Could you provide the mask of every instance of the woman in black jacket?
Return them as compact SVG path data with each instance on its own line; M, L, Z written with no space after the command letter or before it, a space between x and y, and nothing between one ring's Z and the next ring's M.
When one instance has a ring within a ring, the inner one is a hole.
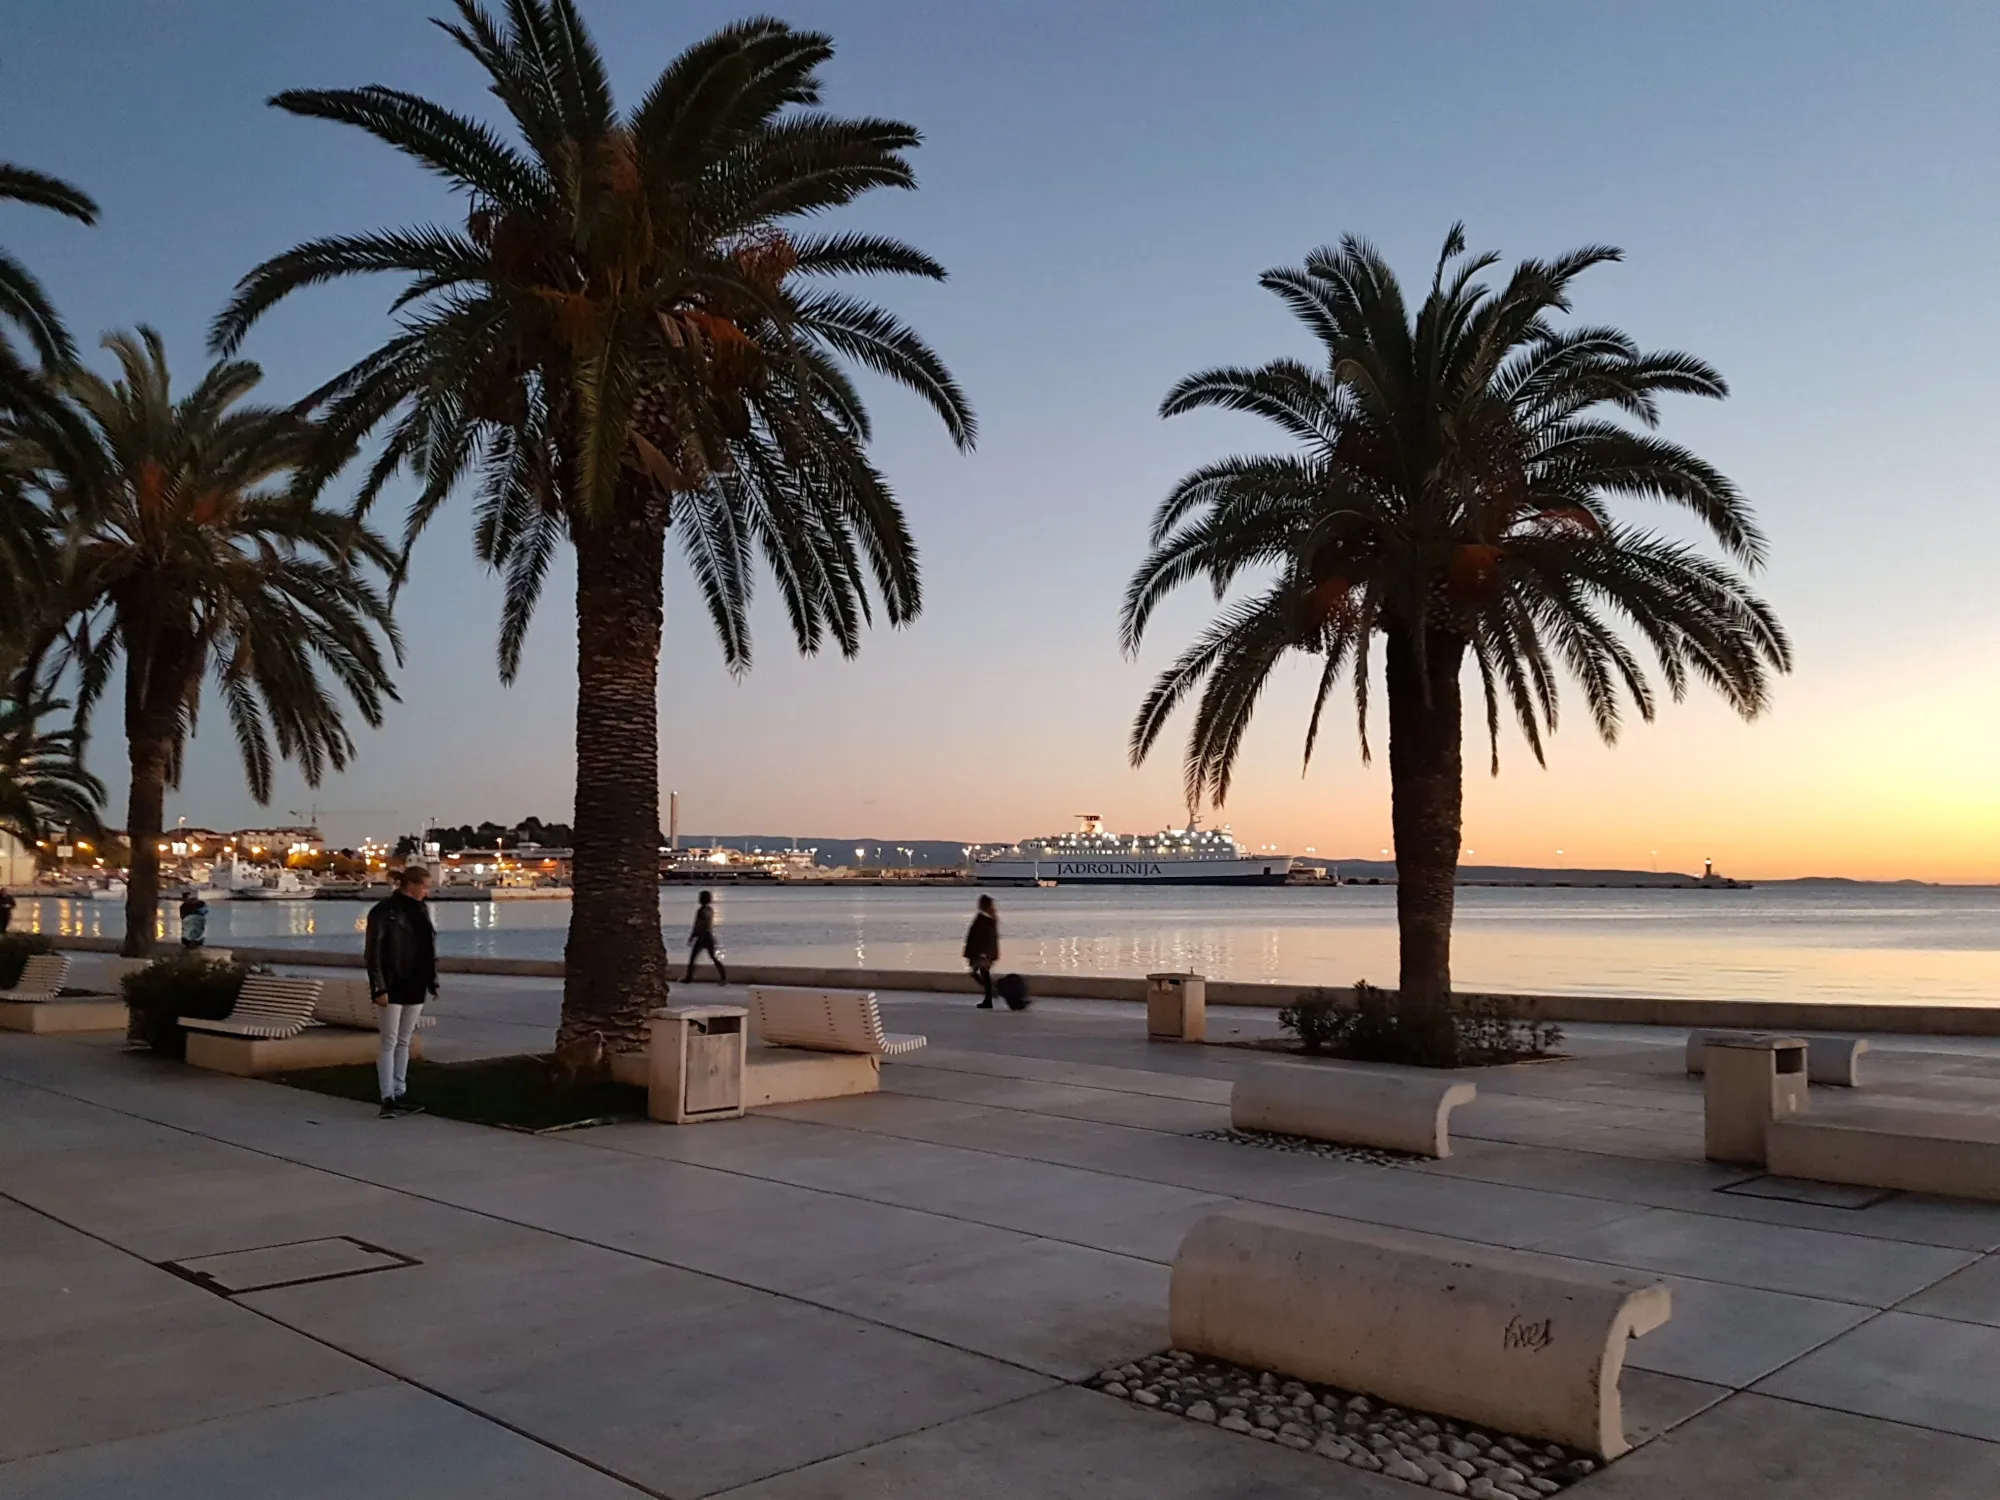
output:
M993 1008L995 989L992 971L1000 956L996 903L990 896L982 895L978 901L978 910L967 932L963 953L972 974L983 986L983 999L976 1008Z

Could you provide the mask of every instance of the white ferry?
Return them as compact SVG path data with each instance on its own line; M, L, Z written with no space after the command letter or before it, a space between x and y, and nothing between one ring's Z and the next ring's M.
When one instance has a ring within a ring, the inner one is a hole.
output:
M1248 852L1225 831L1201 830L1191 819L1188 827L1148 835L1107 833L1101 815L1081 815L1075 832L1025 840L1013 848L973 858L972 875L979 883L1023 885L1074 884L1229 884L1280 885L1289 880L1294 862L1290 855Z

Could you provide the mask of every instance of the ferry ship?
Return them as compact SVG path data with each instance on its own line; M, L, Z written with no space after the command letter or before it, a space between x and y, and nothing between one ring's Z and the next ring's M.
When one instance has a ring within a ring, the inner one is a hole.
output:
M1248 852L1225 831L1203 830L1191 819L1188 827L1146 835L1109 833L1100 815L1080 815L1077 831L1025 840L1013 848L973 858L972 873L978 883L1019 885L1104 884L1282 885L1288 881L1295 863L1290 855Z

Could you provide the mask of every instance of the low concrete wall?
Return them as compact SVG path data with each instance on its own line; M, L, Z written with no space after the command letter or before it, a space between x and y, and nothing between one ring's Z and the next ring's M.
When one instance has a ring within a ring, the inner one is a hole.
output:
M1978 1005L1709 1000L1654 997L1501 995L1525 1021L1798 1032L1805 1030L2000 1038L2000 1005ZM975 994L973 982L965 972L850 968L731 965L734 983ZM1144 976L1026 975L1032 993L1043 997L1145 1002L1147 985ZM1312 986L1209 980L1206 986L1207 1005L1276 1008L1291 1004ZM563 961L449 956L439 959L443 972L508 977L562 978ZM313 968L361 968L361 953L287 948L234 948L234 956L245 963ZM57 947L75 951L116 953L116 939L56 936Z

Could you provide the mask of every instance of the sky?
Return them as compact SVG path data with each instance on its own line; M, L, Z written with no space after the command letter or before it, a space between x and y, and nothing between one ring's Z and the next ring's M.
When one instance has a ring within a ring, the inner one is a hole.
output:
M1230 414L1159 418L1160 396L1190 370L1312 351L1257 275L1350 232L1374 239L1413 282L1425 278L1450 223L1510 258L1609 241L1628 257L1581 282L1578 314L1719 365L1731 399L1671 405L1664 430L1721 466L1750 496L1772 545L1760 585L1792 633L1798 665L1755 724L1699 693L1603 748L1573 693L1544 770L1511 734L1495 779L1469 739L1465 846L1477 863L1697 868L1740 874L2000 881L2000 507L1995 504L2000 398L2000 176L1994 171L2000 8L1972 3L1763 5L1007 3L798 0L777 12L833 34L827 105L916 123L921 189L856 205L844 223L902 234L947 264L949 284L873 288L943 352L979 411L979 448L961 456L914 397L876 383L877 454L921 543L927 606L911 628L875 631L856 660L795 658L768 586L759 597L754 670L728 675L680 565L672 566L662 678L662 786L680 791L687 829L999 841L1058 830L1087 810L1133 831L1182 822L1178 738L1133 770L1125 735L1147 683L1207 619L1213 601L1193 590L1159 615L1137 660L1120 655L1115 615L1153 509L1181 472L1227 453L1279 448L1277 433ZM82 184L104 207L96 229L0 209L0 242L42 276L82 338L147 321L164 332L181 380L199 376L206 324L250 265L308 236L462 216L444 188L359 132L278 114L262 101L281 88L389 83L490 115L472 65L426 22L444 0L15 0L0 42L0 154ZM517 684L503 689L492 664L499 586L471 557L469 504L457 504L422 539L400 617L410 645L398 705L351 770L314 791L288 773L267 811L254 807L220 717L198 737L168 817L230 827L313 808L337 840L443 823L569 814L574 622L567 573L552 579ZM1306 668L1273 682L1225 809L1208 814L1248 843L1369 857L1389 843L1387 764L1363 765L1348 724L1301 770ZM263 321L248 343L271 399L291 399L386 336L391 282L306 293ZM583 0L623 98L634 99L676 51L743 11L707 0ZM115 719L92 753L123 809Z

